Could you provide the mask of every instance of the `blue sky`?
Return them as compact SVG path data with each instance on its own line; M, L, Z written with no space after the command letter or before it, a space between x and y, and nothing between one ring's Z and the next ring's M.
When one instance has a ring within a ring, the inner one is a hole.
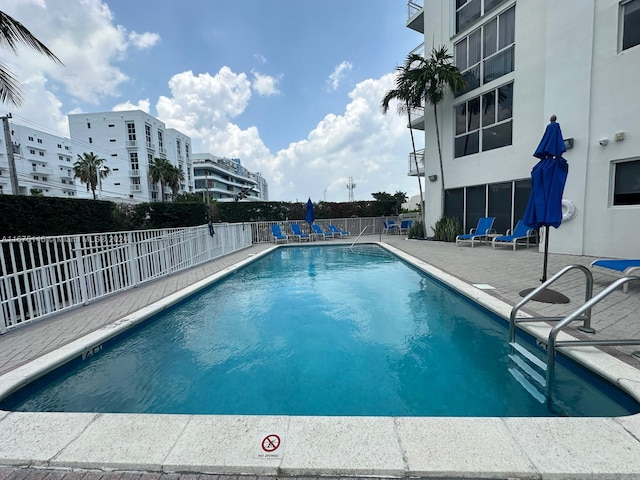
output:
M0 59L20 77L27 101L21 109L0 107L14 115L15 121L54 133L67 134L66 114L140 108L193 138L193 151L240 158L248 169L261 172L269 184L271 200L304 201L309 196L314 200L347 201L347 177L355 179L355 199L370 199L372 192L401 190L412 196L418 191L416 178L406 177L410 139L405 120L393 111L383 117L378 106L385 92L393 86L393 70L422 40L419 34L406 28L406 2L387 0L179 0L0 0L0 9L23 23L65 63L65 67L56 66L45 58L22 48L17 56L0 49Z

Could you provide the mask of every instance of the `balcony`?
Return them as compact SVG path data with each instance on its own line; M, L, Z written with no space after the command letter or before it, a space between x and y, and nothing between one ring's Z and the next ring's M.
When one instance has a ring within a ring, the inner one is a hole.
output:
M137 148L137 141L135 140L127 140L125 143L126 148Z
M141 185L139 184L131 184L130 187L130 191L133 192L141 192L142 190Z
M408 168L407 176L424 176L425 169L424 160L424 149L416 151L416 156L412 151L409 155ZM416 165L416 158L417 160L417 168Z
M33 167L31 173L37 175L53 175L53 170L52 168L40 167Z
M419 55L423 58L426 58L425 51L425 46L424 42L422 43L411 51L410 54L415 54Z
M424 107L415 107L410 110L411 124L407 126L418 130L425 130L425 114Z
M159 146L159 151L160 155L165 156L166 156L166 148L165 148L161 146L160 148Z
M132 169L134 170L129 170L129 177L140 177L140 170L136 169Z
M407 23L407 27L411 29L420 33L424 34L424 11L423 0L409 0L407 5L408 11Z
M156 184L150 185L150 188L149 188L151 192L159 192L159 186Z
M146 142L146 146L148 150L156 151L155 150L156 148L154 143L150 142Z

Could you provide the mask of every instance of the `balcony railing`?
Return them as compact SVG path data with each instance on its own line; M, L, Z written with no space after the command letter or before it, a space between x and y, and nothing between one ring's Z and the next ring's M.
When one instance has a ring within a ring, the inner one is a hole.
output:
M131 169L133 170L129 170L129 176L132 177L140 177L140 170L138 169Z
M424 149L422 149L417 151L415 155L412 151L409 155L408 170L408 176L424 176L425 169L424 158ZM417 168L416 165L416 158L417 160Z
M137 141L135 140L128 140L125 142L126 148L137 148Z
M139 184L131 184L130 186L130 190L133 192L138 192L142 191L141 185Z
M407 27L424 34L424 11L423 0L409 0L407 6L408 4L408 8Z
M166 155L166 148L164 147L159 147L159 153L162 155Z
M415 54L419 55L424 58L425 58L425 46L424 42L422 43L411 51L410 54Z
M155 144L151 142L146 142L146 146L148 150L152 150L155 151Z

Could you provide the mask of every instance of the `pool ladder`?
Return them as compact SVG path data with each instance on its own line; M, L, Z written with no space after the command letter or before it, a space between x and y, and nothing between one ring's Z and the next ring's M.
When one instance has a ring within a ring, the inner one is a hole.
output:
M599 293L593 297L593 277L591 271L583 265L568 265L527 295L513 308L510 315L509 338L510 352L508 356L510 360L509 371L523 386L532 396L541 402L551 403L555 371L555 359L557 349L565 347L604 346L640 345L640 339L575 340L556 340L560 331L573 322L582 321L583 325L576 328L587 333L596 333L591 326L591 308L608 296L614 291L632 281L640 281L640 277L633 276L621 278L613 282ZM571 270L581 270L585 276L585 301L581 306L567 316L561 317L517 317L518 311L536 296ZM537 340L537 345L547 350L546 360L536 355L524 345L516 341L516 324L532 322L557 322L550 331L546 342Z

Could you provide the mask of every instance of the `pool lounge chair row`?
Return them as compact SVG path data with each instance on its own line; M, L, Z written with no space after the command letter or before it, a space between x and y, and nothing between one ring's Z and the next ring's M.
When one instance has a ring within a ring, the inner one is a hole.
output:
M481 217L476 227L471 229L469 233L456 236L456 245L463 244L470 244L473 248L476 242L485 244L491 242L493 250L497 246L512 246L514 252L518 244L525 244L528 248L538 243L536 230L525 225L522 220L518 221L513 231L507 230L505 235L497 234L493 227L495 221L495 217Z
M333 238L344 238L350 236L350 232L338 229L335 225L329 225L329 231L323 231L319 225L312 224L313 234L304 233L302 232L299 224L292 223L290 226L292 233L290 234L286 234L282 233L280 226L276 224L271 225L272 239L276 244L281 242L286 243L291 239L299 242L312 240L319 237L324 239Z
M387 221L383 221L383 233L387 234L391 234L395 233L400 234L404 234L408 233L413 224L413 220L403 220L399 223L397 223L393 220L389 220Z

